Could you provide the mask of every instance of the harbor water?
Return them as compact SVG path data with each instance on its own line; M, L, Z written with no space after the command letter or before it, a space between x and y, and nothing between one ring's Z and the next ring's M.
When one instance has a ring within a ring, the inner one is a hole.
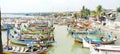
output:
M54 46L53 47L49 47L47 54L90 54L90 50L85 48L82 48L82 43L80 43L74 42L74 40L70 34L69 34L67 30L67 26L63 25L54 25L55 28L54 33L55 43L53 44ZM6 44L6 39L7 35L6 37L6 31L2 31L2 39L3 45ZM101 51L105 54L120 54L120 52L115 52L105 51ZM118 39L115 43L114 45L120 45L120 44L119 40L120 42L119 38L120 39L118 36Z

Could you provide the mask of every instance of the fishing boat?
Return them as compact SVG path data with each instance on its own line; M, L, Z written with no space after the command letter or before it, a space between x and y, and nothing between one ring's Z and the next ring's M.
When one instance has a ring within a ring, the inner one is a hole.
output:
M48 28L49 27L46 27L42 28L27 28L26 30L22 30L23 33L26 34L41 34L39 33L45 34L53 32L55 28L54 27Z
M20 45L26 46L28 44L37 45L38 43L38 42L43 46L51 46L52 44L53 42L54 44L54 37L53 32L50 32L48 31L49 32L43 31L36 33L37 32L33 33L35 32L31 33L27 31L28 33L25 34L21 29L27 30L29 29L25 29L30 25L28 24L23 24L25 25L21 24L21 26L18 26L17 22L15 25L14 31L10 33L10 35L8 37L10 41L10 43ZM34 28L38 31L35 27ZM32 28L31 30L33 30ZM48 27L48 29L49 29L49 28ZM43 28L43 30L44 30L44 29ZM50 29L50 31L51 31L51 30ZM53 31L53 30L52 29L52 31ZM45 32L46 32L46 33L45 34Z
M72 33L76 33L83 34L81 33L87 34L89 31L89 34L94 34L98 32L99 30L95 27L92 26L91 23L86 23L88 24L81 22L79 23L77 23L69 24L67 29L68 31L68 32Z
M21 27L21 31L25 34L41 34L39 33L45 34L50 33L54 31L55 27L54 28L52 24L50 24L50 25L45 22L46 23L41 22L43 23L34 23L30 24L32 23L28 24L22 24Z
M114 46L114 45L102 45L102 44L92 44L91 43L89 44L87 41L85 41L85 39L83 38L83 46L84 48L90 48L90 46L94 47L95 49L97 49L97 50L102 50L102 51L113 51L113 52L120 52L120 46ZM91 44L91 45L90 45Z
M21 54L29 54L29 53L36 54L36 53L42 53L48 50L47 49L48 47L45 46L45 47L44 47L40 45L40 41L34 41L34 40L20 40L18 37L21 37L18 35L16 36L16 38L10 35L10 28L9 28L9 25L7 25L7 45L6 46L3 46L3 50L11 53L19 54L20 52ZM13 41L14 42L20 43L22 45L22 44L27 44L27 48L21 47L19 46L19 47L13 47L13 46L8 45L8 41ZM37 42L37 47L36 48L33 47L34 45L33 44L36 44L36 42ZM16 32L16 34L18 33ZM18 30L19 31L19 30ZM19 32L18 32L19 33ZM41 48L42 47L42 48ZM46 48L45 48L46 47Z
M101 52L101 50L98 51L94 49L94 47L90 44L89 43L90 54L103 54L103 52Z
M3 48L4 52L8 52L10 54L37 54L46 53L48 49L47 47L43 47L42 49L39 49L39 47L28 47L16 46L9 46L8 48L6 47Z
M90 38L86 36L85 40L88 41L90 40L92 44L93 43L97 43L106 44L111 44L115 42L116 40L116 38L113 38L111 34L110 37L108 40L103 40L100 38L94 39L96 38ZM84 42L82 40L82 36L81 36L78 34L77 33L73 33L72 36L75 40L75 41L80 42Z
M52 36L44 35L40 36L42 35L36 35L32 34L34 35L30 34L24 34L24 35L19 31L21 30L16 30L15 33L11 33L9 37L11 43L19 45L27 46L25 45L30 44L36 45L37 44L37 40L35 39L39 38L40 40L40 44L45 45L52 45L50 44L54 43L54 36L50 35Z
M76 33L83 34L81 33L87 34L89 31L90 34L94 34L98 32L98 29L94 29L90 30L91 29L87 30L78 30L70 28L67 29L69 33Z

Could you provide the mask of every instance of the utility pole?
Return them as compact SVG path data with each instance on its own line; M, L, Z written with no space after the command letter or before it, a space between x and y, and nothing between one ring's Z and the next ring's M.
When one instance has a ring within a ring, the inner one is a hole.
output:
M0 31L1 37L0 35L0 54L2 54L3 50L2 41L2 35ZM0 25L0 29L1 31L1 24ZM1 23L3 22L0 22L0 24ZM1 11L0 10L0 12L1 12ZM1 17L0 19L1 20Z
M2 33L0 31L1 36L0 41L0 54L4 53L3 52L2 40Z
M8 24L7 27L7 48L9 48L9 37L8 39L10 31L9 26Z

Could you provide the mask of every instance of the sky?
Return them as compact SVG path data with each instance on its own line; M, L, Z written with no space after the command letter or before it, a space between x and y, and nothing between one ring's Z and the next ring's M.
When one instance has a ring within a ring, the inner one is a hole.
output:
M2 14L3 13L22 13L37 12L56 12L71 11L80 11L80 9L81 9L83 5L87 8L89 8L91 10L95 10L98 5L102 5L103 8L108 9L114 9L114 10L118 7L120 7L120 0L1 0L0 5Z

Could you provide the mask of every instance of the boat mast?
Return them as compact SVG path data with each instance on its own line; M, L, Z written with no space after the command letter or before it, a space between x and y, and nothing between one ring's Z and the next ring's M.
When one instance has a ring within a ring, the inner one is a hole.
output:
M7 25L7 47L9 47L9 39L8 36L9 38L10 29L8 23Z
M4 53L3 52L2 40L2 36L0 36L0 54ZM2 35L1 31L0 34Z

